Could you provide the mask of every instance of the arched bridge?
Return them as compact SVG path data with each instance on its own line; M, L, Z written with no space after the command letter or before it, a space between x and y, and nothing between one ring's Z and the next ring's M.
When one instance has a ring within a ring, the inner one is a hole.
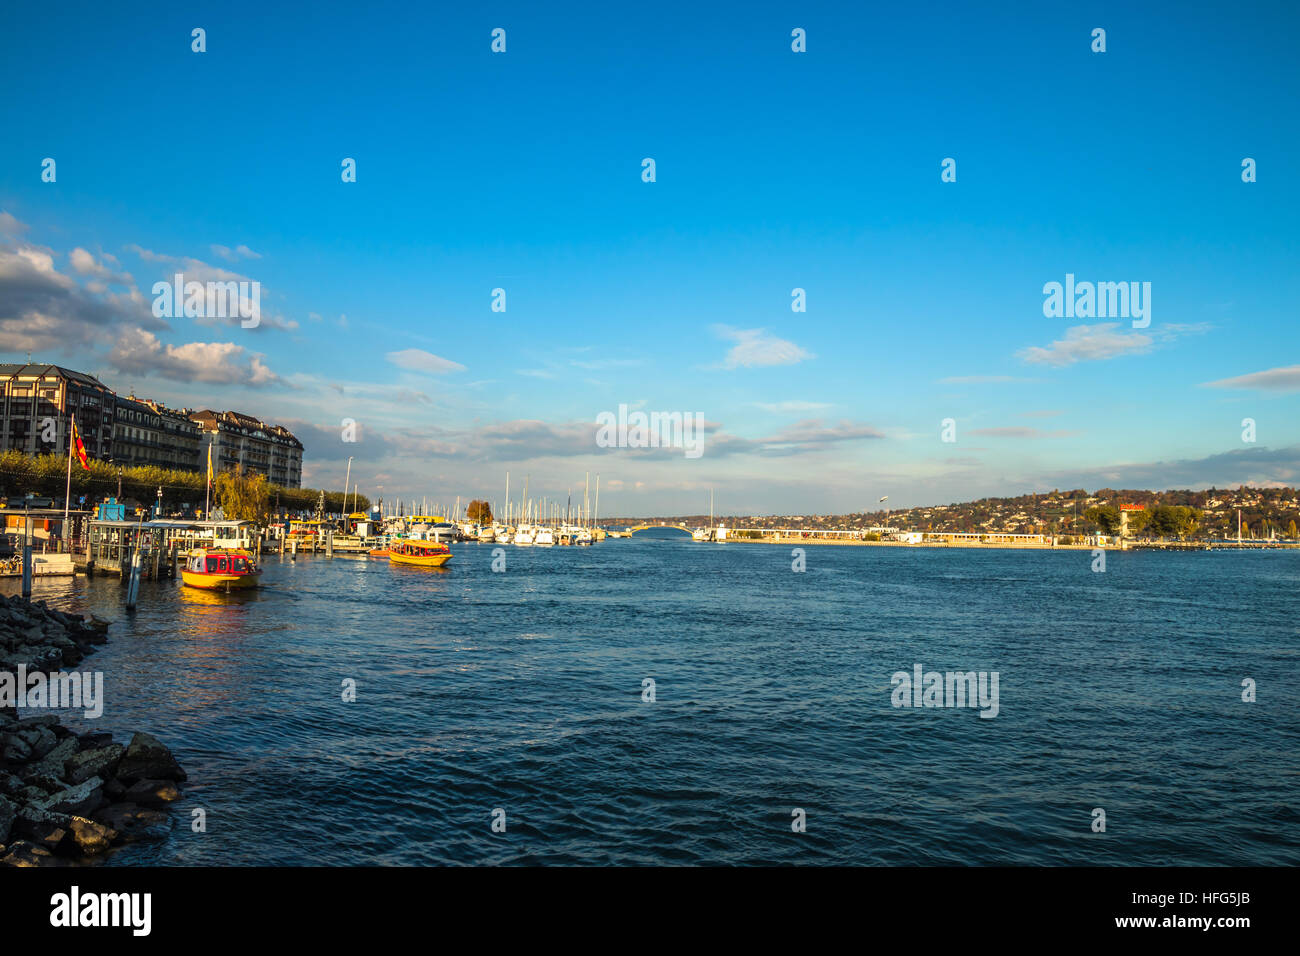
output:
M657 524L641 524L627 529L630 534L634 534L641 531L660 528L669 528L683 531L688 534L692 534L692 529L682 524L659 523Z

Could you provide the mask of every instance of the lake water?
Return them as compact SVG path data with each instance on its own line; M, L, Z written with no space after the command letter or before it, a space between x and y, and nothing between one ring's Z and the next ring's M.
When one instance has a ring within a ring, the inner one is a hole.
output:
M506 571L491 571L493 546L460 544L446 570L405 568L366 558L267 557L264 589L249 596L208 595L171 582L143 583L135 617L126 614L117 578L38 583L34 598L114 620L109 643L79 666L105 672L107 706L94 729L152 732L171 747L191 778L170 840L113 854L108 865L351 864L1300 864L1299 552L1108 553L1106 573L1093 573L1090 553L809 546L806 573L793 573L789 547L636 537L582 548L506 549ZM974 708L894 708L890 675L920 665L926 670L999 672L999 714L987 720ZM190 832L189 810L206 810L207 833ZM1106 832L1092 833L1093 808L1105 809ZM791 832L794 809L806 812L806 833ZM505 810L506 833L492 832L493 809ZM1244 679L1256 682L1258 701L1242 702ZM356 680L357 701L342 701L343 680ZM642 701L643 679L655 680L655 702Z

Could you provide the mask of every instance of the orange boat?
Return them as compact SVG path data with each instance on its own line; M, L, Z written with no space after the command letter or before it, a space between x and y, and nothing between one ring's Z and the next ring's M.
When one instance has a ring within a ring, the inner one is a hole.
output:
M249 552L236 549L200 549L192 553L182 571L183 583L188 586L212 590L225 590L244 589L257 587L260 580L261 570L256 564L253 556Z
M427 567L441 567L451 560L452 556L450 549L445 545L421 541L406 540L389 544L389 561L393 564L403 564Z
M372 549L367 552L370 557L388 557L390 554L390 550L387 547Z

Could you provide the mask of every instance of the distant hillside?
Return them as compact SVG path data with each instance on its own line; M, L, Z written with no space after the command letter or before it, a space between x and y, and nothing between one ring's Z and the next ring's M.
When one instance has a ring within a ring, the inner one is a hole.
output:
M1090 493L1083 489L999 498L986 498L962 503L840 515L717 516L715 520L733 527L855 530L884 525L919 531L1042 533L1066 534L1105 531L1121 505L1142 505L1149 511L1158 508L1196 508L1196 536L1233 538L1237 532L1237 510L1241 509L1242 537L1295 537L1300 523L1300 493L1294 487L1268 488L1240 487L1236 489L1180 490L1159 491L1103 489ZM707 514L668 518L601 518L602 525L682 523L692 527L708 524Z

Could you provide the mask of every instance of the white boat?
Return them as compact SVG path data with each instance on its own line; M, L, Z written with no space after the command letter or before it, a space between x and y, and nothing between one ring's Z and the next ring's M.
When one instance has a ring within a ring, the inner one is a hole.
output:
M513 539L513 543L517 546L531 546L534 542L534 532L532 528L526 525L520 525L516 530Z
M549 547L555 544L553 532L548 528L543 527L538 529L534 538L534 545L540 547Z
M585 528L581 528L577 532L575 539L575 543L579 545L592 545L592 536L589 530Z
M706 528L697 528L691 532L693 540L704 542L710 540L710 530Z

